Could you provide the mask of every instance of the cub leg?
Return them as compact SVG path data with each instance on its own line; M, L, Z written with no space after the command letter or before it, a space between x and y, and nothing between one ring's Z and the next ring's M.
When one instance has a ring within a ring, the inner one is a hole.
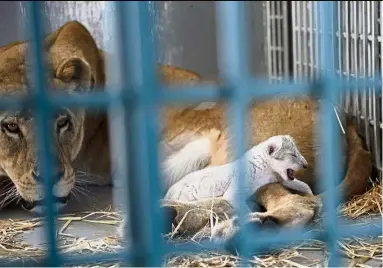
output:
M296 191L303 194L312 196L313 194L313 193L310 187L305 183L295 178L294 180L290 181L283 181L282 184L283 185L288 188Z

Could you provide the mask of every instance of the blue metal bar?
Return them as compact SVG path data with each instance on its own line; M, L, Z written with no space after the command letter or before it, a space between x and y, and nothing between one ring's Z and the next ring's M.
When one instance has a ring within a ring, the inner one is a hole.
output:
M128 145L129 157L129 202L130 242L134 244L132 256L132 266L161 266L162 251L161 242L162 219L159 208L159 181L157 145L158 144L156 120L158 95L156 85L153 56L153 49L150 38L149 20L147 6L147 2L130 1L130 2L117 2L117 9L119 14L120 30L122 31L123 71L127 77L124 81L124 90L134 90L135 100L125 105L129 119L126 124L129 141Z
M230 107L226 116L229 121L230 131L230 135L234 135L235 150L234 155L236 159L240 158L245 152L245 142L247 138L245 134L245 124L248 104L246 95L245 86L242 82L247 80L249 76L248 51L246 46L247 42L246 13L244 1L216 1L217 19L217 33L218 53L220 78L230 91L229 101ZM245 218L246 204L243 192L244 190L244 166L241 160L236 168L239 170L239 178L236 182L237 192L236 201L239 206L238 217L239 215L239 225L243 226ZM239 241L237 247L239 254L245 257L249 256L247 249L247 236L242 236L246 238Z
M162 87L158 94L161 103L168 104L197 103L209 101L208 102L226 100L230 97L230 91L222 87L211 85L196 85L194 86L172 86ZM63 106L71 108L100 108L107 109L112 106L118 101L124 98L130 101L134 101L135 95L129 92L123 96L123 94L108 91L106 92L79 93L75 95L56 93L50 96L46 96L46 100L52 107ZM320 93L319 84L307 83L297 83L286 80L280 84L269 84L267 80L248 78L248 80L243 79L242 83L247 85L244 89L249 98L264 99L268 99L280 94L286 94L290 96L312 95L316 95ZM342 93L346 91L359 91L369 87L373 87L377 88L377 93L381 92L382 87L381 74L376 74L374 79L370 78L354 80L351 76L349 82L341 79L334 79L334 84ZM9 110L19 109L25 107L34 107L35 102L33 96L23 97L17 97L5 96L0 99L0 109Z
M46 238L48 242L48 252L46 264L50 266L59 266L61 262L59 254L57 250L57 244L55 232L55 218L56 212L55 202L53 198L53 181L51 176L54 162L49 154L52 143L51 130L49 123L51 108L46 100L46 88L44 58L44 50L43 41L44 35L42 6L40 1L31 1L27 2L29 19L28 23L31 26L29 30L32 36L31 50L29 54L33 68L33 91L30 93L35 96L35 103L37 127L37 140L39 148L39 167L44 180L44 197L46 228Z
M323 30L321 46L321 63L323 72L322 77L323 92L322 99L331 101L321 102L320 107L319 125L318 125L320 136L319 138L321 151L321 158L317 169L320 175L322 184L322 190L326 189L328 194L324 202L325 207L328 213L327 222L325 222L325 227L328 232L327 240L328 246L331 256L329 262L329 267L337 267L339 263L339 257L336 250L339 233L336 207L339 199L338 193L334 189L340 180L341 170L339 158L341 159L339 144L341 144L339 139L340 133L336 120L333 114L333 103L337 103L339 96L339 90L333 83L335 75L334 66L334 48L332 42L333 35L331 29L331 21L333 17L335 1L321 1L320 4L321 13L329 16L323 19Z

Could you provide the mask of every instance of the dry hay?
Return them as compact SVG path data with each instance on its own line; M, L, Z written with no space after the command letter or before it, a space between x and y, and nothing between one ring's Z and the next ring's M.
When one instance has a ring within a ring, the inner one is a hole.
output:
M99 212L84 213L76 215L68 215L57 218L57 222L65 223L57 232L58 248L61 253L89 254L95 254L101 252L116 252L122 248L115 236L111 236L95 239L87 239L84 237L78 237L65 232L69 225L75 222L81 221L96 224L109 224L114 225L120 222L117 212L111 212L101 211ZM4 220L0 221L0 257L10 257L13 259L18 259L19 257L37 259L45 255L45 250L43 247L35 248L21 241L20 235L32 230L43 225L44 221L40 217L32 220Z
M250 266L265 267L307 267L316 265L323 266L323 263L327 262L327 258L317 259L305 256L303 252L308 250L313 251L325 251L322 243L312 240L309 244L305 243L288 249L279 250L266 254L261 254L253 257L247 261ZM171 257L166 261L165 266L170 267L235 267L240 265L243 260L236 256L228 254L221 254L214 252L205 252L207 253L193 254L187 254Z
M85 222L95 224L117 225L121 218L117 212L107 211L99 211L97 212L87 212L62 216L56 220L63 225L58 229L57 236L60 252L70 254L96 254L102 252L116 252L124 248L114 236L95 239L89 239L75 236L67 232L67 227L76 222ZM318 241L310 240L302 244L292 246L263 255L258 255L249 260L251 265L263 267L320 267L327 266L328 256L325 245ZM41 258L45 253L44 249L30 246L21 241L20 235L44 224L41 218L30 220L6 220L0 221L0 257L18 257ZM355 238L338 241L339 253L350 261L350 267L369 267L365 264L370 260L381 260L383 247L381 239L365 240ZM171 267L234 267L240 264L241 259L234 255L211 252L205 252L198 254L179 254L167 257L164 261L164 266ZM346 216L355 219L361 216L379 213L382 214L381 206L382 186L377 183L363 195L356 197L341 206L339 211L340 215ZM118 263L102 263L98 265L86 265L80 267L119 267ZM175 234L180 226L175 226L173 232L165 236L176 241ZM315 258L307 256L306 252L320 252L321 258ZM182 242L199 242L193 238L181 237ZM205 237L209 237L208 233Z
M24 243L20 242L17 236L21 234L29 231L41 225L41 221L39 218L34 220L23 220L19 221L9 220L4 220L0 221L0 256L10 256L14 257L25 256L33 256L41 254L41 250L33 248L28 245Z
M264 267L296 267L300 268L307 267L328 267L329 254L324 243L316 240L310 240L298 245L275 251L268 254L254 256L247 261L251 266ZM339 248L338 254L342 257L349 259L349 267L370 267L365 263L370 260L380 261L380 268L382 265L382 245L381 240L368 241L356 238L342 240L338 242ZM186 254L169 257L163 265L167 267L237 267L240 263L241 259L236 256L228 254L221 254L214 252L208 252L197 254ZM315 257L312 256L314 252Z
M350 259L351 259L350 267L354 267L357 266L362 267L367 261L372 260L380 261L380 266L382 266L382 238L380 235L380 239L376 239L368 241L355 237L347 239L343 239L342 242L338 242L341 254Z
M58 238L60 242L59 248L62 253L93 254L104 252L116 252L123 248L114 235L112 236L96 239L87 239L83 237L75 237L65 231L69 225L77 221L81 221L99 224L109 224L114 225L120 222L117 212L93 212L85 215L71 215L60 217L57 220L65 224L58 230ZM263 255L254 256L249 262L251 265L263 267L322 267L327 265L328 257L324 243L310 239L303 244L292 246ZM0 221L0 256L25 257L38 258L44 256L44 250L39 248L34 248L20 242L17 236L24 232L27 232L43 224L41 219L16 221L14 220ZM241 259L234 255L217 253L218 252L206 252L199 254L179 254L176 256L168 256L164 262L164 266L169 267L233 267L240 264ZM364 263L371 259L378 260L382 258L382 245L381 240L368 241L356 238L346 239L339 242L339 253L349 259L353 267L357 266L362 267ZM76 266L79 267L119 267L119 263L101 264L97 265ZM320 259L306 256L305 252L312 252L318 251L323 255Z
M378 214L382 215L382 186L380 182L378 183L373 183L372 187L368 191L362 195L354 197L354 198L342 205L339 211L340 215L348 217L352 219L356 219L363 216L374 214Z

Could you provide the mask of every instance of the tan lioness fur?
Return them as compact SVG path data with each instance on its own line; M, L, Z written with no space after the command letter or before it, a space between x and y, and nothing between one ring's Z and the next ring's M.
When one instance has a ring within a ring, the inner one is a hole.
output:
M275 99L252 104L249 108L249 117L246 123L248 140L248 147L273 135L288 134L294 137L302 153L309 163L309 168L296 177L314 187L317 183L314 172L318 151L315 145L315 128L318 104L315 100L303 98L294 100ZM106 59L102 51L98 49L93 38L84 26L77 22L68 22L46 38L49 66L52 71L50 84L73 93L73 88L80 87L89 91L103 87L105 82L104 64ZM72 136L67 142L59 142L60 154L58 158L60 166L66 172L62 180L65 184L57 188L57 195L66 196L74 186L74 175L67 172L80 170L96 176L102 180L94 179L94 183L103 184L110 183L110 168L107 117L99 111L86 112L85 117L79 114L73 131L79 138L75 141ZM8 176L15 184L21 196L29 201L35 201L39 196L38 192L42 185L30 176L36 162L35 147L29 137L25 146L15 146L0 132L3 136L0 140L0 160L1 174ZM169 139L187 131L201 131L213 128L220 129L225 134L227 126L222 104L211 109L203 110L185 109L165 107L163 111L164 137ZM348 197L362 193L366 190L367 180L371 170L371 158L369 153L363 149L361 140L357 134L354 126L348 124L347 133L347 146L342 149L347 158L343 188ZM25 56L26 42L17 42L0 49L0 93L16 92L19 88L25 93L28 89L26 81ZM186 83L202 81L199 75L189 71L169 66L162 66L158 69L161 80L165 83ZM215 156L212 164L220 164L230 159L228 151L224 149ZM23 134L32 138L33 120L23 127ZM180 204L176 210L177 214L185 212Z

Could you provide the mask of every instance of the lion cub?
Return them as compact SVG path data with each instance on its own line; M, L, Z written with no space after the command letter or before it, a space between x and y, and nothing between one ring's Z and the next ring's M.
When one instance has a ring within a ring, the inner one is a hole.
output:
M234 208L238 209L236 200L238 194L237 183L239 171L237 166L239 161L243 161L244 173L244 186L243 193L246 200L263 185L275 182L280 182L288 188L312 195L310 187L305 183L294 178L294 171L307 167L307 162L298 149L292 137L288 135L279 135L271 137L248 150L240 159L223 165L210 167L190 173L172 186L168 191L164 198L166 200L174 200L190 202L193 201L200 201L209 198L218 197L222 197L228 201Z
M212 153L215 152L216 146L221 137L221 132L217 128L199 133L193 133L191 132L182 134L168 142L162 141L159 146L161 153L161 158L162 162L160 166L163 180L162 185L165 191L189 173L206 167L211 161ZM124 233L126 225L126 219L125 216L117 231L118 235L120 238L124 237Z

